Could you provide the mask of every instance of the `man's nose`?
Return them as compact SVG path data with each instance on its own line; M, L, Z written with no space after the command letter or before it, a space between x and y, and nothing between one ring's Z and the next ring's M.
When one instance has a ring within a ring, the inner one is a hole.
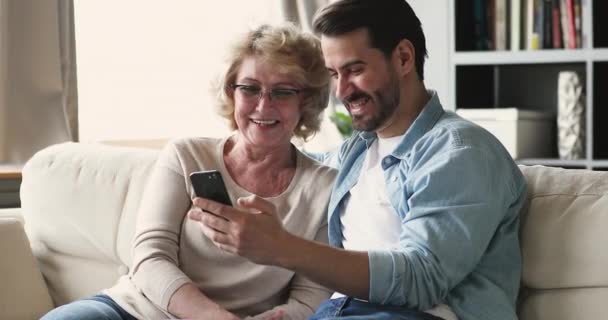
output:
M336 95L338 99L343 100L349 93L350 82L349 82L348 78L339 75L335 81L336 87Z

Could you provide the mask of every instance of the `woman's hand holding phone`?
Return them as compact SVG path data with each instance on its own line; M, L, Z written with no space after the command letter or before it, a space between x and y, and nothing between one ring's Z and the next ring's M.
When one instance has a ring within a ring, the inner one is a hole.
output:
M191 210L188 218L200 222L202 231L216 246L225 251L245 257L255 263L275 265L279 262L281 256L291 249L291 240L296 237L285 230L282 223L277 214L274 204L257 196L253 195L248 197L238 199L238 207L230 207L202 198L194 198L194 205L202 210Z

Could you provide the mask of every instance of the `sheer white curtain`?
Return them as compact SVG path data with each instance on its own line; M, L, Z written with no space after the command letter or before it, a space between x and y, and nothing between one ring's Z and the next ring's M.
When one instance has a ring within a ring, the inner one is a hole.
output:
M7 103L6 94L8 90L7 73L8 65L7 52L8 54L7 33L8 33L7 29L8 23L7 19L8 15L7 10L7 0L0 0L0 163L5 162L7 145L7 128L8 124L7 109Z
M312 19L315 13L319 8L323 7L331 2L330 0L278 0L284 20L293 22L299 24L304 31L311 31Z
M299 25L303 30L312 32L312 20L317 10L334 1L332 0L277 0L283 20L293 22ZM326 110L320 131L309 141L302 146L304 149L315 152L322 152L331 150L338 146L342 139L338 131L329 118L335 110L335 99L330 99L330 105Z
M34 153L48 145L60 142L78 140L77 102L74 44L73 5L72 0L0 0L0 163L23 163Z

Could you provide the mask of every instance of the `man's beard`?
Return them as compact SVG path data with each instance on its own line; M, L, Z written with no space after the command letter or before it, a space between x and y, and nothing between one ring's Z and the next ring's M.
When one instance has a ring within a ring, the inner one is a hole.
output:
M370 100L366 103L373 103L377 106L370 118L368 115L357 115L352 117L353 128L360 131L366 131L370 132L375 131L382 127L391 118L400 102L399 87L399 83L394 73L383 91L381 88L373 92L373 97L361 91L357 91L346 98L346 102L353 101L360 98L367 98Z

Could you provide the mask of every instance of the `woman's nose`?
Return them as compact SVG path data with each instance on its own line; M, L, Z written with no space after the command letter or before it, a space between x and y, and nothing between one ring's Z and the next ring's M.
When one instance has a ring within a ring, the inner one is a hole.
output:
M269 108L272 103L271 95L263 91L260 91L260 95L258 99L257 108L260 109Z

